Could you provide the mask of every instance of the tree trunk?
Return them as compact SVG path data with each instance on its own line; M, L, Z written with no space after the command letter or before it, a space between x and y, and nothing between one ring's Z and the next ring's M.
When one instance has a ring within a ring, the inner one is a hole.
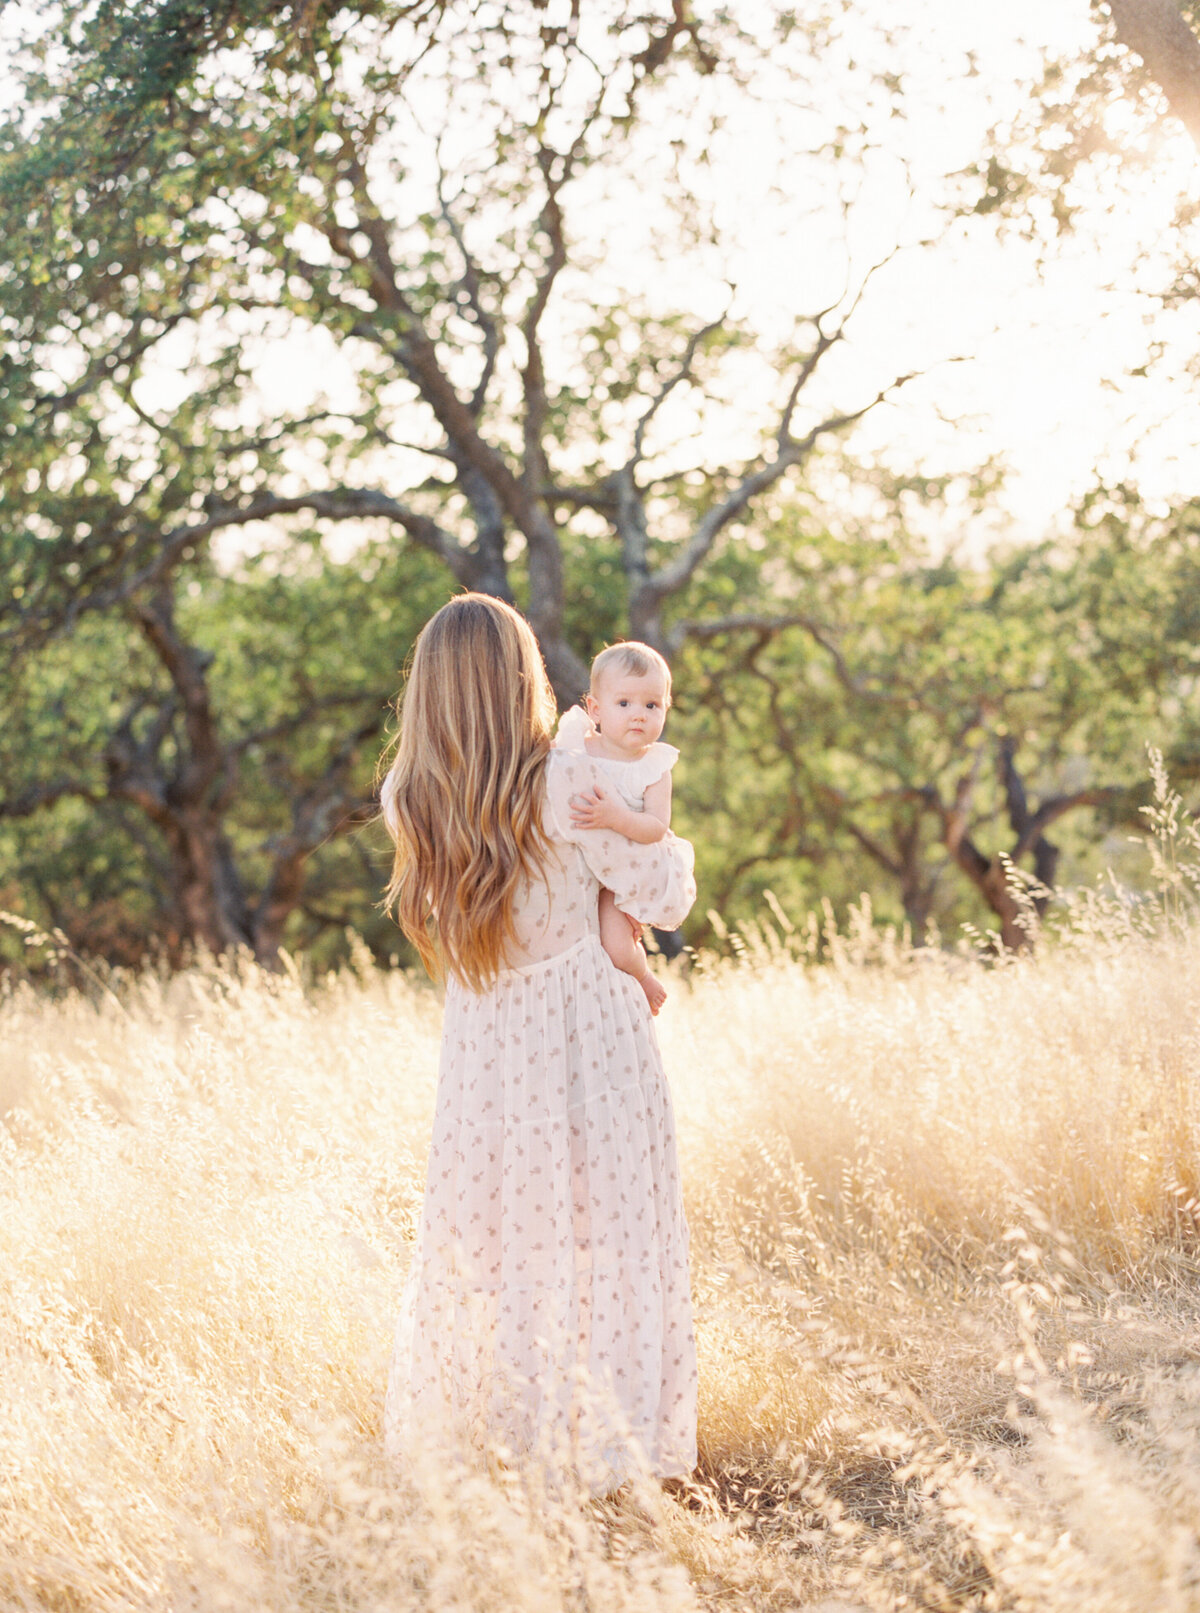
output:
M1026 950L1032 945L1032 937L1026 925L1021 922L1022 909L1009 882L1008 866L997 858L992 859L978 885L993 911L999 919L1001 940L1007 951L1018 952Z
M171 681L155 712L143 696L124 716L104 748L109 798L126 802L153 823L166 842L174 953L198 947L215 955L246 946L266 968L276 967L285 924L302 899L308 855L333 834L372 815L373 806L352 789L353 771L363 745L379 734L389 710L383 703L369 707L328 758L324 772L300 787L290 804L292 821L289 831L272 844L273 865L257 902L248 897L225 825L234 797L239 748L256 737L250 734L231 744L218 720L207 675L210 658L184 639L176 625L172 595L163 587L152 600L134 601L129 610ZM320 709L320 701L297 711L297 728Z
M999 857L987 858L956 821L950 834L943 836L946 846L958 867L969 877L999 921L1001 940L1006 949L1016 952L1028 949L1032 940L1028 930L1020 921L1022 908L1009 883L1008 866Z
M1172 113L1182 122L1196 143L1200 145L1200 42L1192 32L1173 0L1109 0L1109 8L1118 40L1139 57L1166 97Z
M300 904L304 890L306 856L298 855L287 860L286 865L274 874L256 907L253 917L251 944L257 961L266 969L278 969L284 931L291 914Z
M159 819L167 844L171 862L171 884L181 942L219 955L234 947L254 945L250 910L230 845L215 815L192 807Z
M902 888L902 905L912 938L912 944L917 947L924 947L934 907L933 893L928 887L923 886L917 889Z
M588 668L563 639L548 640L538 635L549 678L559 710L563 711L580 699L587 692L589 681Z
M918 809L893 819L893 840L896 850L896 858L891 871L899 880L902 903L914 946L920 947L924 945L933 913L935 901L936 873L930 874L923 854L922 831L922 811Z

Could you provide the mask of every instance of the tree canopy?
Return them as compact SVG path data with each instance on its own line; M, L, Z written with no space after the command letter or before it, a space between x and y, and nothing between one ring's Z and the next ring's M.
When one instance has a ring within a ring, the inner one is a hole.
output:
M565 7L443 0L268 3L91 0L44 9L19 60L19 96L0 122L0 565L0 652L12 696L0 829L19 896L102 948L119 911L169 950L246 944L268 962L284 942L375 922L361 826L372 814L371 760L384 738L396 675L420 622L456 587L479 588L518 603L534 624L560 703L579 695L593 651L620 634L646 639L680 662L679 724L716 904L753 901L769 880L805 899L871 887L916 929L963 912L959 889L973 890L1016 942L1002 853L1052 879L1068 815L1100 826L1130 809L1146 727L1187 766L1192 511L1150 519L1129 490L1101 490L1079 511L1077 536L999 555L931 548L911 527L912 491L848 457L847 433L912 379L844 356L891 258L802 266L788 321L765 318L729 279L730 231L711 172L725 124L746 106L828 196L851 190L887 120L907 111L886 25L814 6L702 11L678 0ZM843 474L881 487L878 518L836 511L829 493ZM993 159L977 218L1035 184ZM1172 625L1147 633L1139 611L1152 603Z
M682 4L647 14L610 3L552 25L548 9L361 4L294 7L107 4L69 8L0 143L0 205L10 223L0 275L12 359L0 428L12 447L2 497L18 593L9 631L25 638L153 584L220 532L296 515L381 523L437 557L451 582L512 597L513 553L522 556L526 607L561 700L579 694L585 664L565 633L564 529L612 531L620 543L629 630L661 643L666 610L759 497L900 378L840 407L807 409L806 391L826 355L843 337L854 297L798 313L796 334L768 356L761 440L743 463L665 464L660 426L669 405L700 409L723 360L751 338L718 310L703 317L687 284L652 305L607 282L592 254L630 221L605 193L606 174L630 162L646 97L662 91L666 120L711 77L735 88L748 55L766 50L726 21L700 26ZM254 348L281 331L331 371L340 392L294 414L266 406L254 373ZM667 205L681 215L677 233L703 229L701 199L677 176ZM602 232L574 220L573 209L612 212ZM719 94L698 102L700 120L719 116Z

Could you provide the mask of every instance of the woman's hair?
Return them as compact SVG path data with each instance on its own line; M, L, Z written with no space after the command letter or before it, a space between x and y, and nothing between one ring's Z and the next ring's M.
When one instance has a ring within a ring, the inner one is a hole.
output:
M514 939L513 905L522 882L538 874L548 845L540 819L542 775L555 721L555 704L535 637L525 620L507 604L487 595L468 593L455 597L432 617L418 637L402 702L398 752L380 791L385 822L396 846L386 900L432 976L448 971L472 990L485 990L504 966Z
M670 668L664 657L652 647L639 641L621 641L605 648L593 660L590 676L590 691L595 696L600 679L608 671L617 670L636 677L643 677L656 670L663 674L666 702L670 703L672 682Z

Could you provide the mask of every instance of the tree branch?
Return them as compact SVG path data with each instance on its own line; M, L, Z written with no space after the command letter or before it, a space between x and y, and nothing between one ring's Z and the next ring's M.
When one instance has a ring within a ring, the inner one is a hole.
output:
M217 531L307 510L320 517L337 520L382 518L401 525L410 538L445 562L458 581L470 587L472 574L470 555L443 527L385 494L369 489L334 488L290 496L261 493L238 505L224 505L212 500L206 518L168 530L157 544L153 560L116 585L79 594L67 609L66 622L68 626L85 611L105 609L161 582L190 551ZM141 530L144 543L152 541L153 531L146 526Z
M94 805L100 800L100 796L79 779L61 777L47 783L29 786L9 797L0 799L0 819L17 819L31 816L61 799L69 797L83 799Z
M778 447L774 458L745 474L736 488L701 520L694 533L674 559L648 578L643 608L657 609L663 599L680 590L692 577L710 553L719 535L757 497L776 483L785 472L804 461L822 436L838 431L862 418L893 392L914 378L910 375L897 378L866 404L854 411L830 416L816 425L801 439L791 438L786 432L795 403L799 378L790 390L777 439ZM806 360L807 374L813 373Z
M546 487L546 498L549 503L563 503L575 508L589 508L614 517L618 502L611 484L611 480L607 478L602 484L588 487L556 484Z
M698 351L707 338L722 328L727 315L723 315L695 331L689 339L680 360L650 401L637 423L631 454L622 470L631 475L643 459L646 432L659 411L676 387L685 380L692 379L692 366Z
M1002 735L999 744L999 770L1011 829L1019 844L1028 831L1029 815L1027 795L1023 781L1015 766L1016 741L1012 733Z
M830 657L837 677L847 691L857 697L890 704L905 704L909 696L885 688L868 684L852 672L843 652L827 627L807 613L793 612L775 616L759 613L743 613L697 621L685 619L674 624L667 638L668 647L673 654L689 639L704 642L729 633L747 631L758 635L765 639L792 627L802 628Z
M291 713L287 717L265 727L248 732L229 744L230 753L240 755L254 747L271 743L300 731L323 711L359 706L378 700L378 690L368 690L344 691L309 700L303 707Z
M187 643L175 627L173 599L164 587L148 599L135 600L129 609L167 673L180 700L188 742L183 767L170 786L186 801L195 801L209 795L217 781L224 779L223 796L231 784L228 754L222 742L210 695L206 673L212 657Z
M984 747L982 741L974 747L970 765L958 779L952 803L948 807L938 798L937 807L942 823L944 845L968 873L977 862L984 872L991 863L969 840L967 834L968 816L982 762Z
M535 497L542 497L549 478L544 442L548 411L544 365L540 347L539 328L555 282L567 262L563 217L558 197L563 179L556 180L552 172L555 153L543 145L538 152L538 160L546 185L546 196L539 222L549 241L549 247L522 322L522 335L525 346L525 362L522 369L524 408L523 436L524 442L523 481Z
M186 304L186 293L192 283L189 279L180 290L185 305L160 321L159 328L149 335L145 334L148 315L136 320L121 341L104 353L92 359L78 381L66 391L58 394L35 393L32 400L35 409L44 410L53 415L70 409L94 387L113 375L118 370L133 365L180 324L196 314Z
M814 781L818 796L837 807L836 821L842 824L852 837L872 859L895 877L899 877L902 871L900 863L888 852L886 848L848 815L851 805L844 792L832 786Z
M1118 798L1125 793L1125 786L1112 785L1093 787L1049 798L1030 816L1025 830L1011 853L1012 859L1015 863L1030 850L1051 824L1067 813L1079 807L1101 805Z
M636 425L630 454L623 466L606 480L603 493L609 502L607 510L621 539L623 564L632 601L647 601L650 580L649 539L643 488L638 485L636 471L644 456L646 434L657 413L678 385L691 376L695 356L704 340L723 324L722 320L712 321L694 332L687 342L682 356L647 404ZM638 608L634 605L635 632L640 626L644 635L647 629L637 621Z
M327 216L314 221L339 255L367 270L370 293L379 308L396 319L395 346L400 363L445 433L457 463L473 466L490 484L508 516L529 536L532 519L529 497L499 452L480 435L478 422L469 402L462 400L443 367L436 348L412 302L402 288L391 252L387 222L374 205L363 160L350 145L345 152L345 174L352 186L358 215L357 228L367 236L369 248L365 259L353 250L353 231ZM368 330L363 333L378 341L379 335Z
M482 410L493 377L500 348L500 334L495 320L484 306L482 295L482 279L478 264L466 243L465 234L445 194L445 171L441 163L440 144L435 156L438 174L437 193L442 218L450 230L463 260L463 274L460 282L483 338L483 365L471 398L470 410L477 418Z
M263 956L273 956L278 948L287 918L299 901L305 879L304 866L309 856L324 841L358 823L367 822L375 813L378 803L346 788L348 779L363 744L377 735L387 718L389 708L381 705L368 715L334 751L322 775L307 787L294 806L290 833L274 838L267 848L274 854L271 872L256 906L253 925L256 949Z
M577 161L585 149L587 137L601 109L608 84L604 79L569 148L563 153L540 141L536 159L545 184L545 199L538 222L549 244L521 325L526 354L522 377L525 404L523 481L536 497L542 497L549 477L544 442L548 411L544 367L540 345L540 326L554 286L567 262L565 227L560 197L562 191L572 178ZM541 123L554 107L556 93L552 88L541 110Z
M700 37L699 26L694 17L688 0L672 0L672 16L660 34L651 38L649 44L633 61L645 77L650 77L669 59L680 36L684 35L690 38L696 51L701 71L706 74L716 71L717 57Z

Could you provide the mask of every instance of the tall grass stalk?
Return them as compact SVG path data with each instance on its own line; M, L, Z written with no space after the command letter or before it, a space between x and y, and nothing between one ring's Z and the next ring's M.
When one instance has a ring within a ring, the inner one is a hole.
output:
M1111 890L1063 910L1057 940L998 969L989 957L910 948L860 916L849 928L794 923L779 909L740 934L737 956L698 959L659 1022L681 1125L702 1372L699 1470L692 1486L595 1502L539 1489L528 1473L457 1468L416 1450L402 1481L383 1470L379 1422L391 1326L415 1228L434 1090L440 1010L432 990L363 967L314 985L237 962L48 996L11 982L0 1005L0 1606L12 1610L427 1609L779 1610L820 1606L1129 1613L1200 1606L1200 939L1177 854L1166 926ZM1159 797L1177 852L1187 826Z

